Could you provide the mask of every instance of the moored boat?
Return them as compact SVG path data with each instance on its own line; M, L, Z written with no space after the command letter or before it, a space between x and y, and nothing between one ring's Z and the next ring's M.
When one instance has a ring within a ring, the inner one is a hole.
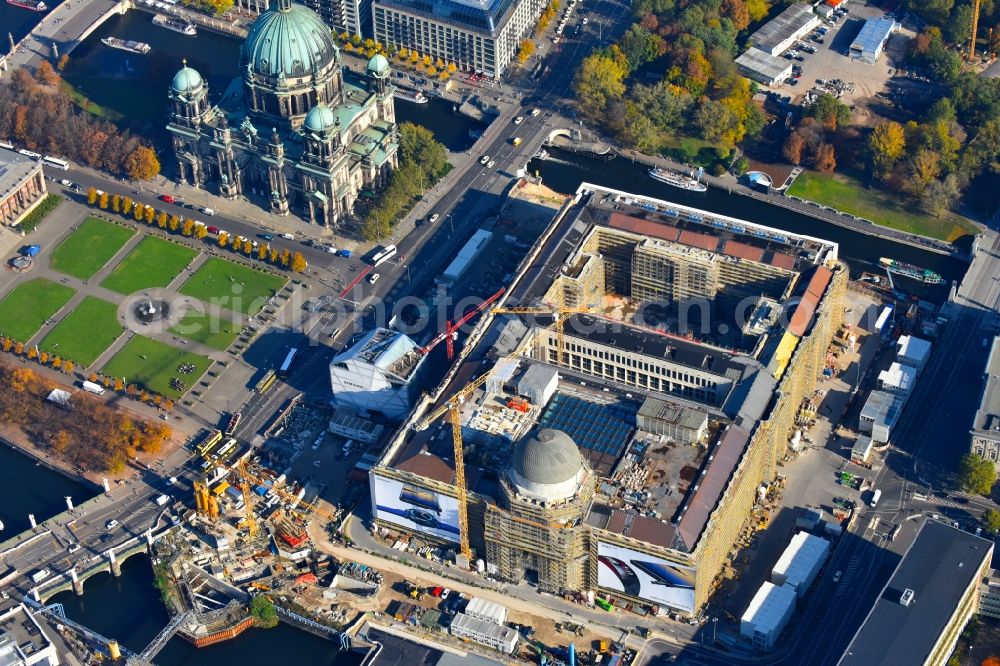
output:
M697 192L706 192L708 187L697 179L682 173L670 170L658 168L649 169L649 176L655 180L676 187L690 191Z
M933 271L904 262L899 261L889 258L881 257L878 262L891 273L917 280L927 284L941 284L945 281L940 275Z
M38 12L46 11L48 8L46 4L43 0L7 0L7 4L18 7Z
M406 100L418 104L425 104L428 102L428 98L420 92L397 87L393 92L393 96L396 98Z
M152 20L153 24L188 36L195 36L197 33L197 28L192 24L182 19L172 17L162 14L156 14Z
M112 37L106 37L101 40L106 46L117 49L139 54L147 54L151 49L150 45L146 43L130 40L124 40Z

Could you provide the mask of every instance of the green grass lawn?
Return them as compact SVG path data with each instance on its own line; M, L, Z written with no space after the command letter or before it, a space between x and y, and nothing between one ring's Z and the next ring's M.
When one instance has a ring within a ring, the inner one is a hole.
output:
M51 258L51 266L56 270L83 280L89 279L101 269L107 261L111 259L134 234L135 230L92 217L89 217L53 251Z
M17 341L26 342L37 332L46 321L69 301L75 293L74 289L43 279L35 279L19 285L0 301L0 333Z
M181 293L230 310L247 314L255 313L262 309L268 298L285 284L285 278L253 269L228 261L216 258L210 258L188 279L180 289Z
M857 179L841 174L830 175L803 171L786 193L861 217L880 225L951 242L965 235L978 233L977 228L967 219L948 212L939 219L919 211L915 205L877 189L866 189Z
M195 385L211 364L211 359L191 353L146 337L136 335L105 365L101 372L109 377L124 378L126 382L175 399ZM171 378L177 378L185 382L186 388L182 391L175 391L170 385ZM177 369L184 363L193 364L196 368L192 373L183 374Z
M203 313L195 311L188 311L177 325L171 329L171 332L193 341L207 345L220 350L225 350L230 346L239 334L240 327L232 322L223 318L214 316L209 313Z
M90 366L125 330L118 322L117 305L88 295L73 311L62 319L44 338L38 347L42 350L85 366Z
M166 287L194 258L199 252L185 246L152 236L147 236L137 245L108 277L103 281L101 286L123 294L129 294L148 288Z

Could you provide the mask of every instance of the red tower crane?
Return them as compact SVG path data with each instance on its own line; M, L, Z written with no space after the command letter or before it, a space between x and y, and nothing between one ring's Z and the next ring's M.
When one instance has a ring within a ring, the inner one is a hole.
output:
M487 308L505 293L505 288L502 288L476 307L470 310L454 321L450 320L446 322L444 330L437 335L425 346L419 350L422 354L427 354L441 342L446 341L447 356L449 360L454 359L454 342L457 337L457 333L461 326L469 321L482 311Z

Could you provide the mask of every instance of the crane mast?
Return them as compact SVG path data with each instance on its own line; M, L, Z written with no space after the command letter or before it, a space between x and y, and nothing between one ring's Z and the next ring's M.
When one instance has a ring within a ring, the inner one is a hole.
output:
M414 426L415 430L420 431L424 430L445 413L449 414L453 438L456 492L458 501L459 525L459 540L460 554L467 559L471 559L472 554L469 539L467 500L467 492L464 463L464 446L461 430L461 407L466 397L471 394L488 380L491 372L487 371L481 376L470 383L446 400L443 404L421 420Z

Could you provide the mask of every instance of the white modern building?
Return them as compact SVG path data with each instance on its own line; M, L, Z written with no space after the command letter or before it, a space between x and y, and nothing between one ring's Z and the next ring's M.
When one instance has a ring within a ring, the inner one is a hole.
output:
M512 654L517 644L517 632L512 628L500 625L491 621L476 618L464 613L458 613L450 626L451 634L457 637L467 639L490 647L506 654Z
M435 278L436 283L443 286L452 286L479 256L493 237L492 232L481 229L475 232L440 276Z
M868 19L852 43L849 50L851 58L860 60L873 65L882 53L891 35L899 29L900 25L893 20L879 17Z
M898 420L901 413L904 402L902 398L894 394L883 391L871 391L859 416L859 432L870 434L872 441L880 444L889 442L891 431Z
M820 24L821 20L808 3L794 3L751 35L749 39L749 44L772 56L780 55L800 39Z
M897 344L897 352L896 359L899 363L911 366L916 369L918 375L922 371L928 360L931 352L931 342L909 335L899 337Z
M416 397L415 380L425 358L414 341L403 333L385 328L377 328L367 333L358 342L332 359L329 368L334 402L338 408L350 408L359 413L377 413L391 420L401 420L411 408L413 398Z
M793 587L776 585L770 582L764 582L749 604L748 608L741 618L740 634L750 639L755 649L768 650L772 648L794 612L797 599L796 591Z
M531 365L519 381L517 386L518 394L526 398L537 406L545 406L558 389L559 375L558 370L551 366L539 363Z
M465 614L474 618L491 622L499 625L503 625L507 623L508 612L507 608L499 604L476 597L469 601L464 612Z
M917 372L915 368L911 366L902 364L898 362L893 362L889 369L881 371L878 375L877 382L879 389L899 396L905 399L909 396L916 384Z
M461 69L478 73L490 78L499 78L514 59L522 39L530 36L548 0L440 0L433 2L418 0L376 0L373 4L373 25L375 40L387 46L403 47L454 64Z
M793 65L792 61L771 54L756 47L752 47L738 57L735 61L739 69L744 76L768 86L774 86L782 83L792 76Z
M803 597L815 579L826 560L830 550L830 541L805 532L798 532L793 538L773 568L771 574L771 581L776 585L784 585L794 588L798 597Z
M48 625L39 622L24 604L9 599L0 608L0 664L14 666L57 666L60 662L59 653L47 633Z

